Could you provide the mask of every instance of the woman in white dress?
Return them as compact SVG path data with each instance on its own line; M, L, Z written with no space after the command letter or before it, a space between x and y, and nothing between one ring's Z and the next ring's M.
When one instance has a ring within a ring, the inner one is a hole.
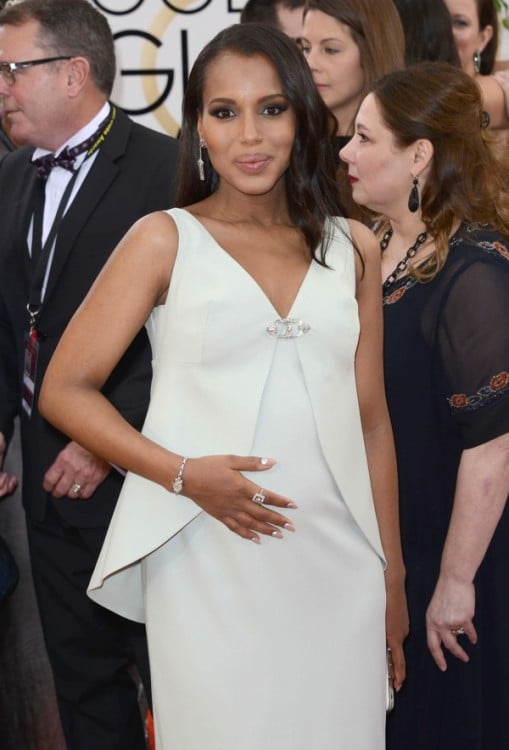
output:
M101 604L148 625L157 750L310 750L380 750L384 747L386 642L392 649L396 689L404 679L402 647L407 625L398 524L394 453L382 378L380 272L376 242L368 228L340 218L335 188L330 116L294 43L274 28L249 23L224 30L200 53L187 85L182 132L178 209L145 217L126 235L64 336L45 380L39 405L46 417L90 450L129 472L88 593ZM131 339L146 322L154 352L154 375L149 409L142 435L128 425L99 391Z

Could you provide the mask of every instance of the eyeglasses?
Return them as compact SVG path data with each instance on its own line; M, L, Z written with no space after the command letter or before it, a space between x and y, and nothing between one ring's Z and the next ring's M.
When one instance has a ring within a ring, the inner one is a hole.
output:
M63 60L67 60L72 59L72 56L56 56L51 57L19 62L0 62L0 78L3 78L5 82L8 86L13 86L16 80L15 77L15 73L20 70L34 66L53 62Z

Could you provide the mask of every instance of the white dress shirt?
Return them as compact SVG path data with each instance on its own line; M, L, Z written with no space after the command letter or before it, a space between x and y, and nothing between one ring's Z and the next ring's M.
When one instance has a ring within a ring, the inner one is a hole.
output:
M72 178L73 172L57 165L51 170L45 185L45 197L42 234L42 244L43 246L50 231L61 200L68 184ZM105 102L102 108L92 120L76 133L55 152L56 156L67 146L71 147L83 142L95 132L102 121L106 119L111 109L109 102ZM77 156L74 169L79 171L66 207L64 213L72 203L88 174L97 156L98 149L88 159L86 152ZM55 241L50 249L41 296L44 299L54 254ZM36 148L32 156L32 161L51 152L41 148ZM31 254L33 227L33 218L29 228L27 241Z

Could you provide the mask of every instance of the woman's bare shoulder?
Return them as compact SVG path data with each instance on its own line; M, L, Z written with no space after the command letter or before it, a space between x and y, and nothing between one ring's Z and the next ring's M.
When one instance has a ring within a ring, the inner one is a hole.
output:
M142 281L151 294L155 293L158 299L167 289L177 255L179 243L179 237L177 225L173 217L166 212L158 211L146 215L136 221L124 236L110 259L108 266L114 268L115 272L130 278L135 276L143 287Z
M144 235L151 240L168 240L176 238L178 234L177 224L171 214L165 211L155 211L142 217L135 222L125 237L131 236L137 239L141 236Z
M379 246L377 238L371 229L357 220L351 219L347 219L347 223L351 234L352 241L361 255L364 261L368 261L373 256L379 257Z

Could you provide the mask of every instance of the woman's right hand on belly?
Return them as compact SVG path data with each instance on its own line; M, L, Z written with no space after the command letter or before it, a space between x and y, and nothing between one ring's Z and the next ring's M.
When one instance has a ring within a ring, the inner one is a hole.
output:
M298 507L292 500L263 488L262 477L259 484L255 484L244 476L241 472L263 472L271 468L277 462L273 459L267 458L218 455L186 460L184 477L184 494L192 499L207 513L223 523L233 532L242 537L260 544L260 534L282 539L282 530L295 531L294 525L290 519L267 506L293 509Z

